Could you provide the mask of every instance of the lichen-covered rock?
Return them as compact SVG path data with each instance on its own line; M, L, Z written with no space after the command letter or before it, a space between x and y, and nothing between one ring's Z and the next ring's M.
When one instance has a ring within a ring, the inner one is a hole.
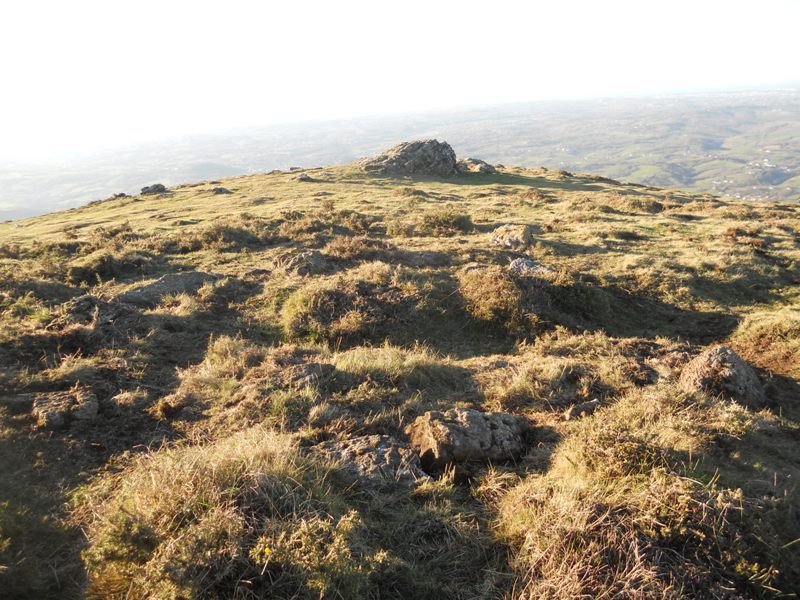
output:
M497 227L490 235L490 242L494 245L516 250L527 247L531 242L531 228L527 225L514 225L508 224Z
M730 348L718 345L703 352L684 366L679 379L680 388L688 392L701 392L726 398L752 408L761 408L766 400L765 392L757 374L752 367Z
M552 269L528 258L520 257L511 261L508 267L509 271L518 275L525 276L534 276L554 273Z
M409 448L388 435L367 435L349 439L325 442L312 448L328 458L342 463L352 476L359 480L362 484L370 486L392 481L410 487L428 481L429 477L421 468L419 456Z
M166 295L181 293L196 293L204 284L217 280L220 276L197 271L188 271L184 272L168 274L151 283L121 294L117 299L122 302L145 308L155 308Z
M37 428L59 429L64 428L74 421L90 422L94 420L98 413L99 406L96 396L88 389L75 389L69 391L59 392L39 393L34 396L32 404L32 415L37 419Z
M488 413L470 409L456 408L444 412L430 411L419 417L405 431L410 436L411 445L419 454L422 466L428 472L437 472L449 465L455 465L464 463L506 461L516 457L523 453L526 447L526 438L531 425L526 418L503 413Z
M449 144L433 139L401 143L373 157L361 160L357 164L360 168L368 172L389 175L411 175L441 177L451 177L459 174L455 153Z
M324 270L326 263L325 257L318 251L314 250L297 253L289 252L276 257L273 262L273 266L286 272L292 272L301 275L313 275L321 273Z
M471 158L464 159L457 160L457 167L460 173L464 174L469 173L493 174L497 172L495 167L483 160Z

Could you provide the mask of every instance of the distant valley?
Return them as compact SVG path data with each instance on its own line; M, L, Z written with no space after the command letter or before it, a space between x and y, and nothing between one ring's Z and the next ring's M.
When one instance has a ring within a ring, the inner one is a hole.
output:
M116 149L50 164L0 163L0 220L15 219L72 207L119 192L136 193L140 187L157 181L167 185L300 166L344 163L373 153L398 140L433 137L448 140L461 155L478 157L491 162L593 173L620 180L697 192L711 192L738 198L792 201L800 199L800 91L779 91L526 103L438 112L252 128L220 134L185 137Z

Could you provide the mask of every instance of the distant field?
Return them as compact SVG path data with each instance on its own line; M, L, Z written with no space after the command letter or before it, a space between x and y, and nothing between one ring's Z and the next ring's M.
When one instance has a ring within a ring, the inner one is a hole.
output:
M437 137L449 141L460 155L471 155L495 162L588 172L622 180L701 193L709 192L746 199L796 200L800 198L800 91L777 91L515 104L441 112L305 124L281 125L155 142L43 165L0 163L0 219L13 219L71 207L119 192L134 193L143 186L157 181L170 185L186 182L267 171L278 168L345 163L399 141L417 137Z

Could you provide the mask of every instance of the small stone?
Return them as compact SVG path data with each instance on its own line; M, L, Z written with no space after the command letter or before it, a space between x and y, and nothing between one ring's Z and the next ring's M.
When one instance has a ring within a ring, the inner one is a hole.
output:
M565 420L572 420L584 416L592 415L602 404L599 399L593 399L593 400L576 404L565 411L564 416Z
M480 463L511 460L523 453L527 445L526 435L530 429L530 424L526 418L503 413L486 413L471 409L456 408L444 412L430 411L419 417L405 430L411 441L411 446L419 452L421 463L426 472L440 472L447 466L466 463Z
M318 274L324 270L326 264L325 257L318 251L314 250L297 253L289 252L276 257L273 262L273 266L286 272L293 272L303 276Z
M496 168L490 164L480 159L468 158L466 159L461 159L457 161L457 168L461 174L473 173L492 174L497 172Z
M508 267L511 272L523 276L531 276L551 274L555 271L547 267L528 258L517 258L510 262Z
M723 346L718 346L706 350L685 365L680 375L679 384L684 391L705 393L737 402L748 407L757 409L763 407L766 401L766 395L758 375L752 367L730 348Z
M531 228L527 225L514 225L508 224L499 226L491 233L490 242L494 245L510 249L521 249L527 247L531 242Z

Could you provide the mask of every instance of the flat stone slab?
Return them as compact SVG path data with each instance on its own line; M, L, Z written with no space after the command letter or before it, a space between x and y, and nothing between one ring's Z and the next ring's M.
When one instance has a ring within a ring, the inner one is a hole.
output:
M97 417L99 406L97 399L89 389L78 389L60 392L37 393L33 395L31 413L37 419L37 427L51 429L61 429L65 428L75 421L86 422L91 422Z
M431 479L421 468L419 456L410 448L388 435L367 435L349 439L324 442L314 447L316 451L327 457L342 463L351 475L364 485L371 486L389 482L412 487Z

